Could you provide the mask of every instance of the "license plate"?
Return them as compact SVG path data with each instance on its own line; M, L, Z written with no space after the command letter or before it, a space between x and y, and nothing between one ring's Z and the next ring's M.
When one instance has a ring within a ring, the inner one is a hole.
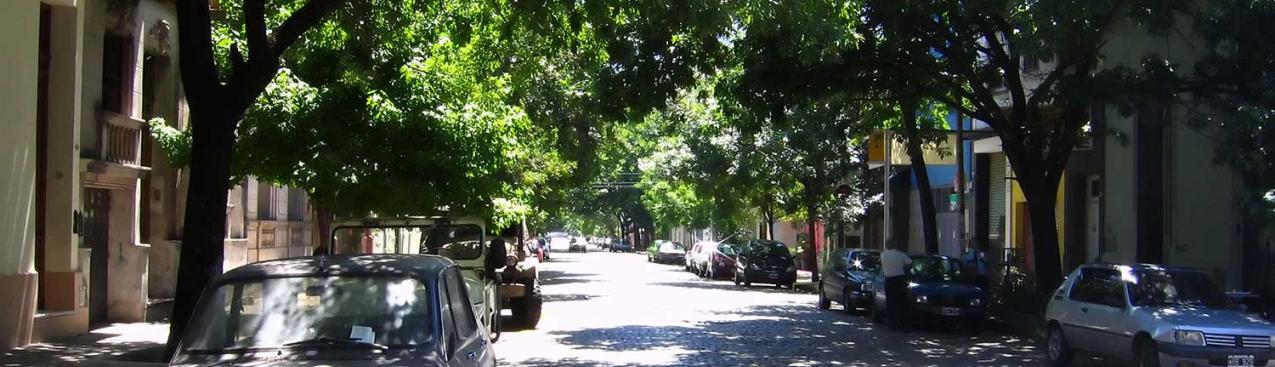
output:
M1251 367L1255 365L1255 356L1251 355L1229 355L1228 358L1228 367Z
M955 307L945 307L941 309L941 311L942 315L947 316L959 316L960 314L960 309Z
M767 276L771 279L775 279L779 278L779 274L770 274Z

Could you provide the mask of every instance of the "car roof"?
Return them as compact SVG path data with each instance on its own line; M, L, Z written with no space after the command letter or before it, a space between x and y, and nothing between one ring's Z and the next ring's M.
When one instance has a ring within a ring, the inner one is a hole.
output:
M436 278L441 271L455 264L452 260L445 257L434 255L400 254L365 254L361 255L335 255L298 257L266 261L249 264L231 270L216 278L217 283L245 280L279 277L308 276L368 275L375 276L408 276L427 280Z
M1083 268L1098 268L1120 270L1126 268L1131 270L1140 271L1155 270L1162 271L1185 272L1192 272L1203 273L1198 269L1187 267L1156 264L1142 263L1123 264L1117 263L1092 263L1082 265Z

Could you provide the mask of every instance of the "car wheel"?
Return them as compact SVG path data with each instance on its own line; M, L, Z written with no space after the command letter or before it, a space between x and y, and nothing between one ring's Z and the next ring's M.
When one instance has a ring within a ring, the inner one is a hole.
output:
M1136 344L1135 351L1136 361L1135 366L1142 367L1160 367L1159 353L1156 343L1147 337L1138 338L1139 342Z
M1048 330L1046 351L1049 364L1056 367L1068 366L1075 354L1075 351L1071 349L1060 327L1056 324L1051 324Z
M743 285L746 287L751 287L751 281L747 278L746 274L743 278Z
M831 302L826 296L823 287L822 280L818 285L819 289L818 290L818 300L817 307L822 310L826 310L830 308Z
M855 311L855 309L849 290L843 290L841 303L842 302L845 314L853 314Z
M963 325L964 331L971 335L979 335L982 331L984 320L982 317L968 317L963 320Z

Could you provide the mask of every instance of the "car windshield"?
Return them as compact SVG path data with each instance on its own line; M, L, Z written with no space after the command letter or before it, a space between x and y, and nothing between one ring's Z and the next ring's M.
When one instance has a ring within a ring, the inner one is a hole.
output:
M848 259L848 263L851 270L862 271L875 271L880 265L880 255L876 253L864 252L855 252L850 255Z
M959 262L951 259L939 257L913 257L911 265L909 269L909 274L916 280L945 281L957 281L962 279L962 270Z
M659 251L668 252L684 252L684 248L680 244L672 242L664 242L659 245Z
M362 276L315 276L260 279L221 285L206 297L192 320L182 348L191 353L270 348L316 346L333 347L329 344L305 342L328 340L341 342L345 345L376 345L393 347L429 344L433 339L431 292L425 284L411 278Z
M727 256L735 256L735 248L730 244L719 244L717 247L717 251Z
M378 226L360 226L338 227L334 230L334 247L337 253L376 254L430 254L444 256L452 259L463 260L475 259L481 256L483 251L482 243L483 239L481 227L471 224L457 225Z
M1129 291L1132 296L1134 305L1143 306L1178 305L1195 306L1202 306L1210 308L1229 308L1229 300L1208 276L1202 273L1189 271L1140 270L1134 272L1133 278L1129 283Z
M751 249L754 254L758 256L780 256L785 257L790 256L790 251L783 243L771 241L759 241Z

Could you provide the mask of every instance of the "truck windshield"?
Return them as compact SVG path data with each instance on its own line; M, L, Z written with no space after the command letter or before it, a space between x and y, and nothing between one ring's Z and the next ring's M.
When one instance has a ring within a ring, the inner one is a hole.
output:
M247 350L269 348L308 348L357 347L361 344L370 347L423 345L434 340L430 291L426 285L412 278L357 276L310 276L250 280L218 286L200 305L183 340L183 349L192 353L215 353L228 350ZM338 341L342 343L307 343L310 341Z
M1201 306L1211 308L1229 308L1229 302L1227 298L1208 276L1201 273L1189 271L1141 270L1134 272L1134 277L1129 283L1129 289L1135 306L1159 306L1170 305Z
M457 260L468 260L480 257L483 251L483 237L481 227L470 224L448 224L442 225L387 226L357 226L337 227L333 233L334 248L337 253L380 254L430 254L442 256Z

